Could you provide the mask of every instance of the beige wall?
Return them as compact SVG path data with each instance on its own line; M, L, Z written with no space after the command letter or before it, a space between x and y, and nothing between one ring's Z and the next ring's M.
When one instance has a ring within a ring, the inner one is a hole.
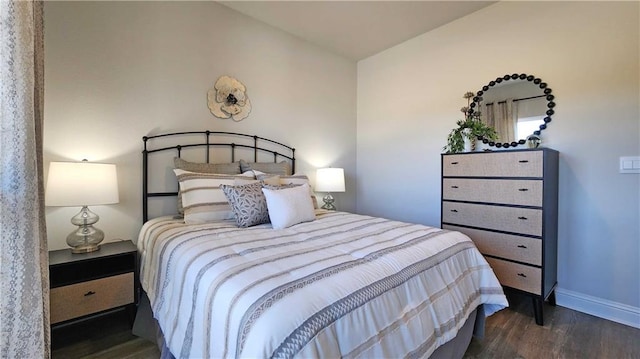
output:
M440 155L448 134L460 117L459 109L467 103L461 96L467 91L476 91L500 75L523 72L536 75L548 83L556 97L557 108L553 121L543 133L543 145L558 150L561 156L560 175L558 274L560 301L575 299L574 308L591 300L602 310L626 310L637 326L640 310L640 227L640 175L618 174L618 160L620 156L640 155L639 64L639 4L635 2L500 2L358 63L357 143L358 165L357 210L361 212L436 226L440 226Z
M340 209L355 211L355 140L356 64L311 45L283 32L253 20L214 2L46 2L45 7L45 161L84 159L117 163L119 172L120 204L91 208L102 217L97 226L105 231L107 238L135 238L141 225L141 136L179 130L232 131L253 134L283 142L296 148L297 169L313 178L317 167L345 167L348 192L334 195ZM221 75L235 76L247 86L253 109L249 117L238 123L213 117L206 106L206 92ZM65 237L73 228L69 220L80 208L50 208L46 209L50 249L66 248Z

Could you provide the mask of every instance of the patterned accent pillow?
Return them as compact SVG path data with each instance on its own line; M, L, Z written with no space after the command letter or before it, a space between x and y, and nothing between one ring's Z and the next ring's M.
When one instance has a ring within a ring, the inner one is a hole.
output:
M237 176L221 174L197 173L176 169L174 171L178 180L180 189L179 195L184 207L184 221L188 224L194 224L234 218L234 214L225 195L220 187L222 185L233 185Z
M277 162L247 162L241 159L239 163L240 164L241 172L244 172L249 170L253 170L275 175L287 176L291 175L291 167L290 163L286 161Z
M221 185L222 190L226 196L234 213L237 226L244 228L270 222L266 199L262 191L262 184L258 182L253 183L236 186L225 185Z
M312 221L315 220L315 212L313 207L309 200L309 194L310 188L308 184L276 190L272 190L267 188L262 188L267 204L269 217L274 229L283 229L299 223Z

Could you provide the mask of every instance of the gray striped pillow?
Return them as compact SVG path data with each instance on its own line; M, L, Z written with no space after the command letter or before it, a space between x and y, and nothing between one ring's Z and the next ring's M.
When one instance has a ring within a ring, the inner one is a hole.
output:
M234 218L234 214L225 195L220 186L223 185L233 185L235 180L239 176L219 174L197 173L178 169L174 169L180 188L180 194L184 210L184 221L188 224L194 224Z

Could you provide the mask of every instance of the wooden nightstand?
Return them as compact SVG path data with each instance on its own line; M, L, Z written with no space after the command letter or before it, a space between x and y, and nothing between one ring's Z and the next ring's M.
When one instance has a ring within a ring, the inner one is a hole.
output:
M73 254L70 249L58 250L49 252L51 326L88 318L113 310L127 308L132 316L134 314L138 298L137 255L137 247L129 240L102 244L99 251L89 253Z

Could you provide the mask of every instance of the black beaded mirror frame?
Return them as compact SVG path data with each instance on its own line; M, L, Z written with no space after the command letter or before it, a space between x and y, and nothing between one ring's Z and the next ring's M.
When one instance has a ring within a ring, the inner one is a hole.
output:
M516 80L518 79L532 82L540 87L543 91L547 101L548 101L547 106L546 117L543 119L544 123L539 126L539 130L534 131L534 135L539 136L542 130L546 129L548 123L552 121L551 116L555 113L553 109L555 107L554 96L551 89L541 79L531 75L514 73L514 74L496 78L494 81L490 81L488 85L483 86L482 90L478 91L473 99L473 101L470 105L469 114L472 115L475 111L474 109L479 106L483 99L482 95L492 87L505 81ZM515 147L526 143L526 139L519 139L519 142L514 141L510 143L496 143L480 136L477 139L490 146L494 146L499 148L504 147L504 148Z

